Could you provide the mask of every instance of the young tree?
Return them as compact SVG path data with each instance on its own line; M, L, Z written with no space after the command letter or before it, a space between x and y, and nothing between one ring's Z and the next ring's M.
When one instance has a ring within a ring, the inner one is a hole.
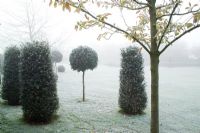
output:
M92 49L90 47L84 46L79 46L79 47L73 50L72 51L69 58L70 63L71 67L73 70L77 70L79 72L83 72L82 80L83 82L83 101L85 101L85 85L84 81L85 71L89 69L92 70L95 68L96 68L98 61L98 56L96 52Z
M54 50L53 52L52 50L51 56L52 62L53 62L55 66L54 65L56 73L57 75L57 68L56 64L62 61L63 57L62 53L60 51L56 50Z
M71 6L75 8L77 13L78 12L82 11L85 15L85 20L78 22L75 28L80 30L83 29L87 29L95 26L95 25L107 30L104 34L100 34L99 38L102 37L109 39L114 33L121 33L128 39L139 44L150 56L151 78L151 133L159 133L159 68L159 63L160 55L165 52L168 47L174 44L174 43L185 35L196 29L200 27L200 7L198 4L192 3L188 1L189 4L185 3L186 1L180 0L165 0L161 1L153 0L110 0L112 1L102 0L79 0L81 1L73 0L50 0L50 5L52 4L56 7L59 3L62 7L64 11L66 9L71 11ZM108 8L113 9L113 14L106 12L99 14L98 13L94 14L88 9L88 5L101 8ZM113 16L117 14L116 9L118 8L121 13L122 19L124 22L125 26L120 26L119 21L113 22L109 22L109 16ZM131 13L135 16L135 22L130 25L126 22L129 20L122 16L124 11Z
M7 100L9 105L19 105L20 101L20 88L19 73L20 55L20 50L15 46L11 46L6 49L4 57L3 75L2 90L2 98L5 100Z
M58 68L58 72L63 72L61 73L65 72L65 67L63 65L59 65Z
M40 42L34 41L23 46L22 50L21 61L21 75L22 89L21 104L22 102L23 115L25 119L26 120L30 122L48 122L52 117L58 108L58 99L57 95L56 82L53 71L49 46L46 42Z
M141 114L146 107L147 100L147 96L145 90L144 76L143 67L143 60L142 55L139 48L131 46L125 49L122 49L121 54L122 58L121 61L120 80L119 100L119 105L123 112L130 114Z

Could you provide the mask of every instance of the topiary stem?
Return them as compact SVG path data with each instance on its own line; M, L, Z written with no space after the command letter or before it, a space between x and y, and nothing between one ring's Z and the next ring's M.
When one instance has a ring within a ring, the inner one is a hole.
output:
M85 71L83 71L82 79L83 85L83 103L85 100L85 85L84 81Z
M159 89L158 91L159 83L159 55L157 54L152 54L151 57L151 133L159 133Z

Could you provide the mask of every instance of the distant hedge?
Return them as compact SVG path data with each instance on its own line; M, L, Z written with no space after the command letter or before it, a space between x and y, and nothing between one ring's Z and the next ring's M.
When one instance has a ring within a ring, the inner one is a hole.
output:
M58 69L58 72L65 72L65 67L63 65L59 65L57 69Z
M20 55L20 50L16 46L12 46L10 47L9 47L5 50L3 68L3 74L2 91L2 98L5 100L7 100L9 105L16 105L20 104L20 88L19 73Z
M21 69L22 91L22 98L21 96L23 113L25 120L32 122L48 122L56 112L58 108L58 101L55 77L53 71L49 46L47 42L42 42L34 41L36 42L27 43L23 46L22 50L21 61Z
M121 61L120 80L119 100L119 105L122 110L124 113L133 114L140 114L146 107L147 100L147 96L145 90L144 74L143 65L143 60L142 55L137 47L129 47L127 48L122 50L121 53L122 58Z

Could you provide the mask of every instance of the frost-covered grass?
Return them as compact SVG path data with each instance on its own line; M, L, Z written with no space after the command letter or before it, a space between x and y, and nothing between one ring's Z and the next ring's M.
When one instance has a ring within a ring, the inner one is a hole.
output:
M58 111L58 118L49 124L41 125L34 125L26 124L22 119L22 114L21 107L19 106L12 107L5 104L1 101L0 108L0 133L67 133L86 133L95 132L102 133L109 132L119 133L117 132L132 133L148 133L150 129L150 99L148 99L148 106L143 115L129 116L119 113L118 102L119 76L119 68L103 66L99 66L95 71L86 71L86 102L81 102L82 98L82 84L81 80L82 74L71 70L68 68L66 72L59 74L58 87L58 93L60 101L60 107ZM200 68L194 67L187 67L183 68L160 68L160 133L200 133L200 103L199 105L200 97ZM147 83L147 88L148 98L150 98L150 83L149 85L150 77L149 69L148 66L145 70L145 75Z

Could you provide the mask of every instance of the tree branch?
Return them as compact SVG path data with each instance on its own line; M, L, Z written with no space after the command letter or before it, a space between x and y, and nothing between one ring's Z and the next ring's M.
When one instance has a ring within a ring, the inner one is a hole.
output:
M119 31L125 34L130 36L138 43L149 53L150 53L150 50L144 45L146 44L144 44L137 38L126 31L114 25L104 21L100 20L95 16L85 9L81 7L76 6L72 3L69 3L72 7L77 8L78 8L83 12L87 14L94 19L97 20L102 23L106 25Z
M168 21L168 23L164 30L164 31L159 41L158 46L158 50L160 46L165 35L165 33L166 33L168 28L171 23L171 22L173 15L173 14L178 6L178 3L176 3L171 13L170 17Z
M160 9L170 6L174 5L174 3L168 3L170 4L160 5L156 7L157 10Z
M182 13L174 13L173 16L182 16L190 14L199 12L200 11L200 7L199 9L194 10ZM162 15L156 18L159 19L160 19L164 17L170 16L172 14L166 14Z
M149 4L147 3L141 2L137 0L131 0L134 2L140 5L149 6Z
M160 55L171 45L183 36L188 33L200 27L200 24L197 24L197 25L187 30L178 36L166 45L159 53L159 55Z

